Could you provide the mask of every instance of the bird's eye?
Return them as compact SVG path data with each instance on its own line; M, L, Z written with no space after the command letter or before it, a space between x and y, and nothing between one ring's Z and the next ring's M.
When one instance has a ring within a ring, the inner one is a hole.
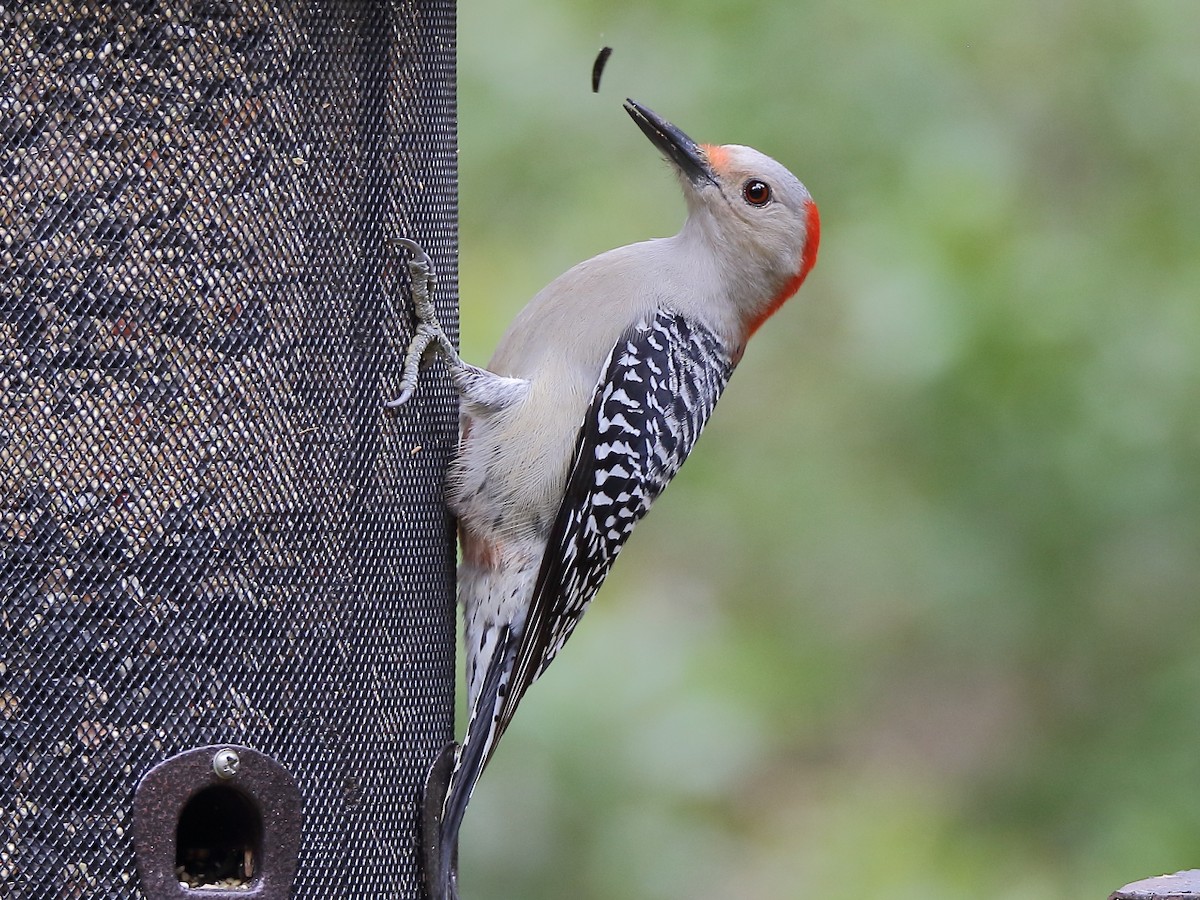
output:
M770 187L763 181L756 179L750 179L744 184L742 192L745 200L753 206L760 207L764 206L770 201L772 196Z

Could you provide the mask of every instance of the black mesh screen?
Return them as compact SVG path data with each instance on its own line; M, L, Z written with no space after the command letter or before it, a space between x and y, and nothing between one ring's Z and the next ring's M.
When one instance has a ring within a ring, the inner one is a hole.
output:
M129 814L134 787L149 766L192 747L223 742L249 745L281 761L300 785L305 813L295 897L416 897L421 892L413 844L420 783L433 752L450 737L453 687L453 539L441 498L441 473L455 439L455 405L445 378L427 377L415 401L395 415L380 407L395 391L409 324L407 275L388 239L407 234L422 243L438 263L443 322L454 323L456 216L453 2L290 2L247 0L3 3L0 10L0 616L0 883L10 899L139 897Z

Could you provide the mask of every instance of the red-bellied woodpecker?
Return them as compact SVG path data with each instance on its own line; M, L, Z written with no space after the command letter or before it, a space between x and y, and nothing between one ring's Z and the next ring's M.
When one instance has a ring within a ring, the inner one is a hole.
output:
M470 714L464 741L457 747L444 796L432 797L436 834L427 834L427 877L434 900L458 896L453 867L458 832L472 791L523 696L567 641L637 522L683 464L754 331L798 289L816 260L819 237L818 211L807 189L781 164L749 147L699 145L670 123L631 100L626 111L678 170L689 213L678 235L617 248L579 264L541 290L511 324L486 370L463 363L435 318L431 301L432 269L427 256L407 239L418 328L408 352L396 407L415 391L421 359L432 345L446 360L461 401L461 443L448 478L448 504L458 517L462 552L458 594L464 611Z

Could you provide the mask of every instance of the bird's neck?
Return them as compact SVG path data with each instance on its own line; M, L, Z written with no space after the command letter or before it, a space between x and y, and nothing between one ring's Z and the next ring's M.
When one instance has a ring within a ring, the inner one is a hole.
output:
M795 271L780 271L777 261L773 256L752 242L731 237L711 215L691 214L676 239L691 267L704 272L704 276L720 294L720 305L731 313L736 323L729 333L735 344L743 344L749 337L799 286Z

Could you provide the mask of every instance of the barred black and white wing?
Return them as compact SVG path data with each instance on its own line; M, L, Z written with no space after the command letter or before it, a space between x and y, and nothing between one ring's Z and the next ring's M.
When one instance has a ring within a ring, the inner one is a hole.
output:
M706 326L669 310L661 310L630 329L611 352L581 427L566 488L550 534L497 724L496 741L505 729L526 689L539 677L570 636L635 526L682 465L711 414L735 366L730 349Z

